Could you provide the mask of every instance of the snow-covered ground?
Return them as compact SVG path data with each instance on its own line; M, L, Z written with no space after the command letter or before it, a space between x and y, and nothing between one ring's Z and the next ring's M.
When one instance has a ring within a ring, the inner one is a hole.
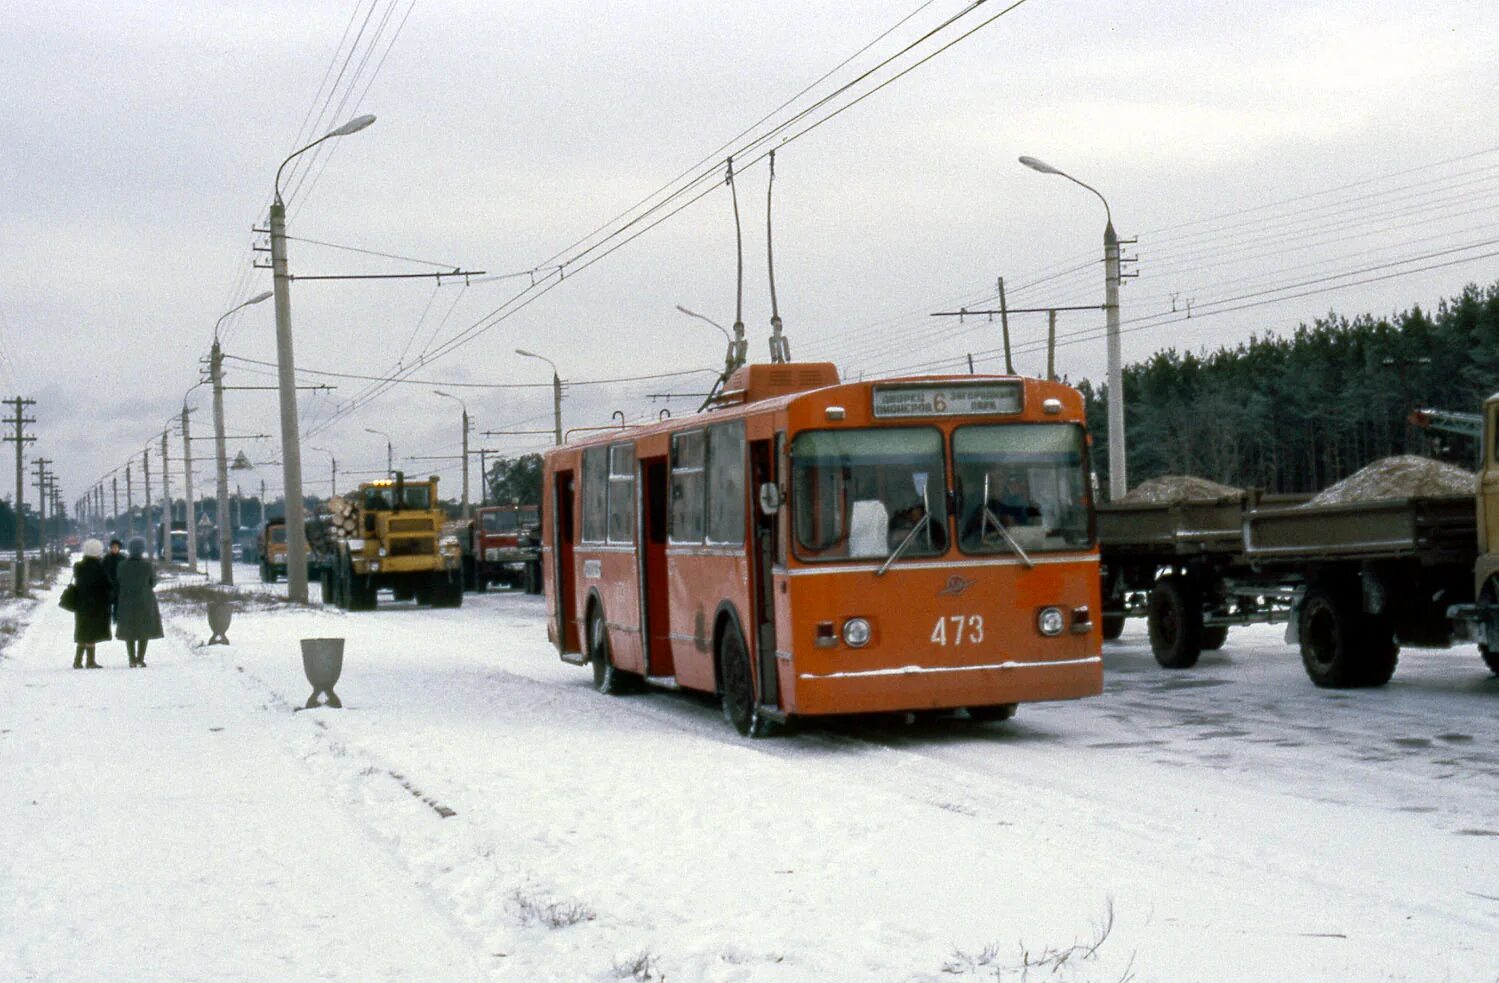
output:
M100 672L71 670L71 618L52 599L0 613L33 621L0 655L0 980L420 979L425 980L1499 980L1499 767L1494 756L1499 689L1471 648L1407 653L1392 684L1374 692L1316 690L1276 627L1242 628L1191 672L1157 668L1137 622L1105 650L1107 694L1085 702L1024 706L1012 722L840 720L757 743L737 737L708 699L671 691L610 698L592 692L588 671L562 664L545 641L540 599L492 592L445 612L392 604L361 614L277 606L237 612L227 647L209 647L201 611L170 609L169 639L153 644L145 671L127 671L121 642L102 647ZM297 639L346 637L341 710L294 712L307 698Z

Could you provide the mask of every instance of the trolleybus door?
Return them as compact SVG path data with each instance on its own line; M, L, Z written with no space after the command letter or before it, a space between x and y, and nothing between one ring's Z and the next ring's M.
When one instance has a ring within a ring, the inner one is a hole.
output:
M759 701L762 706L779 707L774 596L774 566L780 509L767 510L759 503L759 489L766 484L778 484L773 446L769 439L750 442L750 483L752 526L752 569L755 633L759 683Z
M553 487L552 514L554 518L552 544L553 551L558 650L563 656L579 650L573 619L574 577L573 548L575 527L574 518L574 475L570 471L556 474Z
M641 636L643 641L643 671L646 676L669 676L675 673L670 643L669 626L669 596L666 553L669 492L669 471L666 457L644 458L639 463L639 508L638 523L640 547L637 554L638 564Z

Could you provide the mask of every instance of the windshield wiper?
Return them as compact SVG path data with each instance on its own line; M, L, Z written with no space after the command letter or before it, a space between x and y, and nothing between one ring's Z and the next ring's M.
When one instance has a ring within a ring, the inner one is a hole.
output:
M1034 563L1001 521L995 516L986 504L983 509L980 533L980 543L987 540L987 528L991 522L996 530L1000 533L1011 548L1022 560L1027 568L1033 568Z
M929 524L931 519L931 512L925 512L920 520L916 523L882 565L875 573L876 577L884 575L888 569L906 550L917 534Z

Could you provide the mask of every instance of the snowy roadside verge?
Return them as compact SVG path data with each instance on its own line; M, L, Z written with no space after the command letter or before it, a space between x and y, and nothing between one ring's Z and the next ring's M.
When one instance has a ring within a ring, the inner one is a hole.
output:
M1234 767L1197 734L1181 741L1198 755L1158 760L1149 741L1121 741L1122 717L1138 721L1164 695L1147 687L1081 703L1029 708L1010 725L845 732L814 728L784 741L746 742L732 735L709 700L657 691L616 700L592 692L588 672L561 664L545 642L540 601L513 595L471 596L457 612L392 605L362 614L272 605L237 614L233 648L195 649L220 661L251 698L290 723L277 731L327 790L465 932L501 979L904 980L1039 978L1097 980L1426 978L1412 946L1433 952L1452 978L1470 978L1487 963L1477 943L1496 919L1472 894L1496 864L1492 841L1453 834L1426 813L1396 814L1367 802L1335 802L1348 770L1323 771L1317 796L1287 795L1263 754ZM306 697L296 639L328 634L347 638L342 711L292 712ZM1234 684L1203 676L1171 697L1215 706Z

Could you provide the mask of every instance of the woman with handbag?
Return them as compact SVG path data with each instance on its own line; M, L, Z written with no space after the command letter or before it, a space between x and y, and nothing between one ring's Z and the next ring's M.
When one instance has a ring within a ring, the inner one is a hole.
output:
M102 563L103 545L99 540L90 538L83 545L84 557L73 566L73 582L76 598L74 610L75 628L74 637L76 646L74 668L85 668L84 660L86 655L86 668L95 669L100 668L95 658L95 647L98 642L111 640L110 615L113 588Z
M121 562L116 570L117 588L117 615L116 636L126 642L130 668L146 668L145 657L148 640L163 638L162 618L154 589L156 577L152 563L144 557L145 540L137 536L129 542L128 558Z

